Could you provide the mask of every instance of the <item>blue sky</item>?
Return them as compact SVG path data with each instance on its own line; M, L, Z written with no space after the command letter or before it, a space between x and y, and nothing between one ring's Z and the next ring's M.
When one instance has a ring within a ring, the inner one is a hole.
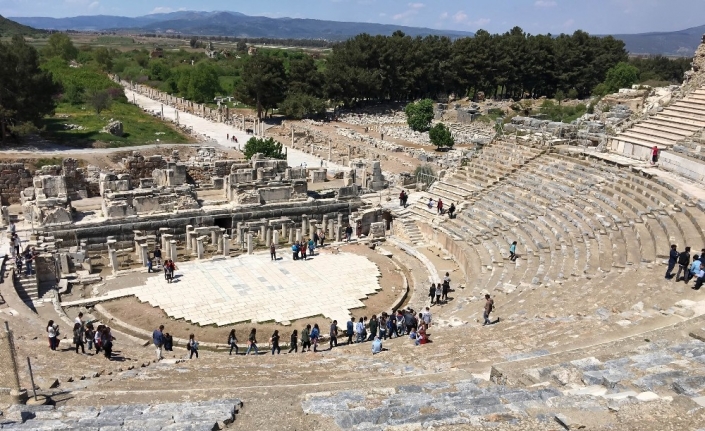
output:
M222 0L0 0L0 14L4 16L50 16L54 17L101 14L131 16L180 10L229 10L255 15L385 23L436 28L474 31L481 28L493 32L504 32L517 24L529 33L552 33L571 32L579 28L597 34L679 30L705 24L705 0L410 0Z

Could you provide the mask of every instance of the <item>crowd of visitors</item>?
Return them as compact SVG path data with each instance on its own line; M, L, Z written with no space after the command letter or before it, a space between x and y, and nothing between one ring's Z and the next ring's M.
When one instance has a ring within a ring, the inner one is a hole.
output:
M80 349L82 354L97 355L102 351L105 357L109 360L113 360L113 343L116 338L112 335L111 328L105 325L99 325L95 328L92 321L83 322L83 313L79 313L74 321L72 333L72 342L75 347L75 351L78 355ZM47 330L50 350L57 351L60 343L60 327L51 319L47 325L46 332ZM95 348L95 353L90 352Z
M702 259L705 255L705 247L701 250L700 254L693 254L691 263L691 247L686 246L682 252L678 252L677 245L673 244L669 252L669 259L665 278L669 280L673 279L677 282L682 281L687 285L694 277L696 280L692 289L699 290L705 281L705 265L702 264ZM678 270L674 277L673 271L678 264Z

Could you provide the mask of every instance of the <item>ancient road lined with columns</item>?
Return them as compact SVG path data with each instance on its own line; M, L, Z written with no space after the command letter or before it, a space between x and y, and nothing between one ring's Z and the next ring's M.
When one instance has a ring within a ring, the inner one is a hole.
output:
M377 278L382 276L377 266L364 257L347 253L331 254L316 254L312 259L305 261L294 261L288 253L275 262L271 262L269 254L247 255L238 258L180 263L174 282L168 285L162 276L149 277L145 285L122 290L133 294L141 301L163 309L169 317L186 320L201 325L215 324L221 326L245 321L260 322L270 321L283 322L319 315L342 322L347 321L350 310L364 306L362 300L382 289ZM113 290L111 296L122 292Z

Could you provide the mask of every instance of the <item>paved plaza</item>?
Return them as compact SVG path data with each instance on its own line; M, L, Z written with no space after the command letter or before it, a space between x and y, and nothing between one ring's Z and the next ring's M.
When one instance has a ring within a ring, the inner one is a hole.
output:
M349 310L365 306L361 301L381 289L378 278L382 276L377 266L365 257L347 253L331 254L316 254L312 259L305 261L294 261L290 255L280 256L276 262L272 262L268 254L241 256L237 258L180 263L173 284L168 284L162 276L150 277L144 286L129 288L140 301L162 309L172 318L185 320L201 325L215 324L221 326L247 321L258 322L274 321L283 322L320 315L343 322L348 320Z

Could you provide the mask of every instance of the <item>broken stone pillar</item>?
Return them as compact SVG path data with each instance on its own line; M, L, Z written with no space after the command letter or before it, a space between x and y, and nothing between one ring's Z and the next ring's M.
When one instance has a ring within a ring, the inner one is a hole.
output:
M337 223L338 227L342 227L343 225L343 215L342 213L338 213L337 216Z
M253 254L253 245L254 247L253 240L253 235L252 233L248 233L247 236L247 253L249 254Z
M296 229L296 241L301 241L302 239L302 233L301 229Z
M267 247L269 247L271 244L272 230L268 228L266 231L265 238L265 242Z
M224 256L229 257L230 251L230 236L226 234L225 233L222 237L222 252Z
M186 228L186 249L189 250L191 249L191 233L193 229L193 226L191 225L187 225Z
M279 230L275 230L277 229L273 230L273 238L272 240L275 247L278 246L279 242Z
M170 240L169 242L170 248L169 246L170 251L169 255L171 260L176 261L178 261L177 240Z
M334 237L335 239L335 231L334 227L335 225L335 221L333 220L328 220L328 229L327 238L330 238L329 242L330 240L331 242Z
M292 125L291 130L291 145L293 148L294 144L294 128Z
M146 267L149 260L149 252L147 243L141 243L137 246L139 247L138 253L139 251L140 260Z
M282 237L287 238L287 225L286 223L282 223L282 227L281 232Z
M217 230L218 236L218 237L217 247L218 245L217 252L220 253L223 251L224 244L223 246L224 241L224 235L226 234L226 230L225 228L221 228L218 232Z
M176 258L171 255L171 249L170 244L173 237L173 235L169 234L166 234L162 235L162 248L164 255L163 257L166 259L174 259Z
M244 240L243 237L243 223L241 222L237 222L237 228L236 239L238 244L242 244Z
M288 230L288 234L289 234L288 238L288 242L291 244L295 243L294 242L294 233L295 233L293 228L289 229Z
M204 255L204 240L208 237L204 236L202 236L197 238L197 258L199 259L203 259Z
M10 217L9 210L7 206L2 206L0 209L0 217L2 225L3 226L8 226L10 223Z
M263 242L265 240L266 232L266 225L263 224L260 228L260 237Z
M332 161L332 143L330 139L328 141L328 160L329 162Z
M311 239L313 238L316 231L316 224L313 220L309 222L309 238Z
M211 244L216 245L218 244L218 240L219 234L216 230L212 230L211 233Z
M335 231L336 242L340 242L341 240L341 233L343 228L342 223L342 214L338 213L337 221L337 225Z
M197 255L198 245L197 237L194 234L191 238L191 242L192 248L191 247L192 253L190 254L194 255Z
M109 249L108 251L110 264L112 269L112 275L116 275L119 269L119 264L117 254L117 250L113 249Z
M321 229L324 233L327 228L328 222L328 217L327 215L323 215L322 220Z
M308 231L308 223L309 225L308 215L302 215L301 218L302 219L301 226L301 230L304 236Z

